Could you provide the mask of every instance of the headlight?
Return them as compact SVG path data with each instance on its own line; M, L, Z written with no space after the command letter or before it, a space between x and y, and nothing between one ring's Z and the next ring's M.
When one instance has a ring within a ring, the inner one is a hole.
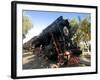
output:
M68 28L65 26L63 29L64 35L67 36L68 36L69 32Z

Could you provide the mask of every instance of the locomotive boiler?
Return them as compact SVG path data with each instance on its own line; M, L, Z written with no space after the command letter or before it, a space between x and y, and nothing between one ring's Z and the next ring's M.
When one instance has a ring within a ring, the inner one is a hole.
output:
M40 55L41 53L43 54L47 57L48 57L49 60L52 60L58 63L67 63L70 57L69 54L70 56L70 54L75 56L79 56L82 52L75 42L74 43L72 39L71 39L74 34L75 34L75 30L74 32L72 28L69 24L69 21L67 19L63 19L63 17L61 16L59 17L51 24L47 27L37 36L36 37L33 41L32 44L33 47L34 45L34 48L39 48L40 50Z

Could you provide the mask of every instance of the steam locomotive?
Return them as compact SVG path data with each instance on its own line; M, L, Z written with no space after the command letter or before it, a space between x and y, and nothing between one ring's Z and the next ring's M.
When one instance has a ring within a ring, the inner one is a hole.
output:
M43 54L50 60L57 62L55 63L60 63L67 64L69 59L70 59L71 55L76 56L78 57L82 52L75 42L72 40L73 35L74 35L76 30L72 28L69 24L69 21L67 19L63 19L63 17L61 16L59 17L50 25L46 28L37 36L36 37L33 41L32 43L32 47L33 45L35 49L36 48L38 47L40 50L40 55L41 53Z

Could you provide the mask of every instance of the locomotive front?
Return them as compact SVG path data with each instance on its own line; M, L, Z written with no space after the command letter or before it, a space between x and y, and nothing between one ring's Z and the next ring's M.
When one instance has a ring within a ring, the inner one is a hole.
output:
M71 31L71 26L70 28L69 23L67 19L63 19L63 18L61 15L60 17L56 19L53 23L43 30L41 34L40 32L40 35L33 41L32 45L33 45L36 47L34 48L39 47L40 49L43 53L49 60L54 61L61 66L62 65L68 64L68 61L70 61L71 57L75 56L78 57L82 52L76 44L72 42L74 41L71 40L71 34L72 36Z

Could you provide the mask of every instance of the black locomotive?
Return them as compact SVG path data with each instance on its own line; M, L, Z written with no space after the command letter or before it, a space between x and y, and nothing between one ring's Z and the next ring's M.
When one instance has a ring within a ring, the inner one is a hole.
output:
M58 63L64 62L65 60L65 62L68 61L68 55L71 54L77 56L79 56L82 52L75 42L72 40L73 35L74 35L76 30L72 28L69 24L69 21L67 19L63 19L63 17L61 16L59 17L50 25L42 31L39 35L40 36L35 36L37 37L33 40L32 45L33 46L35 47L33 48L38 48L36 47L40 48L41 51L39 52L41 53L42 50L43 52L43 54L48 57L48 59L55 61ZM63 56L67 56L67 60L65 57Z

